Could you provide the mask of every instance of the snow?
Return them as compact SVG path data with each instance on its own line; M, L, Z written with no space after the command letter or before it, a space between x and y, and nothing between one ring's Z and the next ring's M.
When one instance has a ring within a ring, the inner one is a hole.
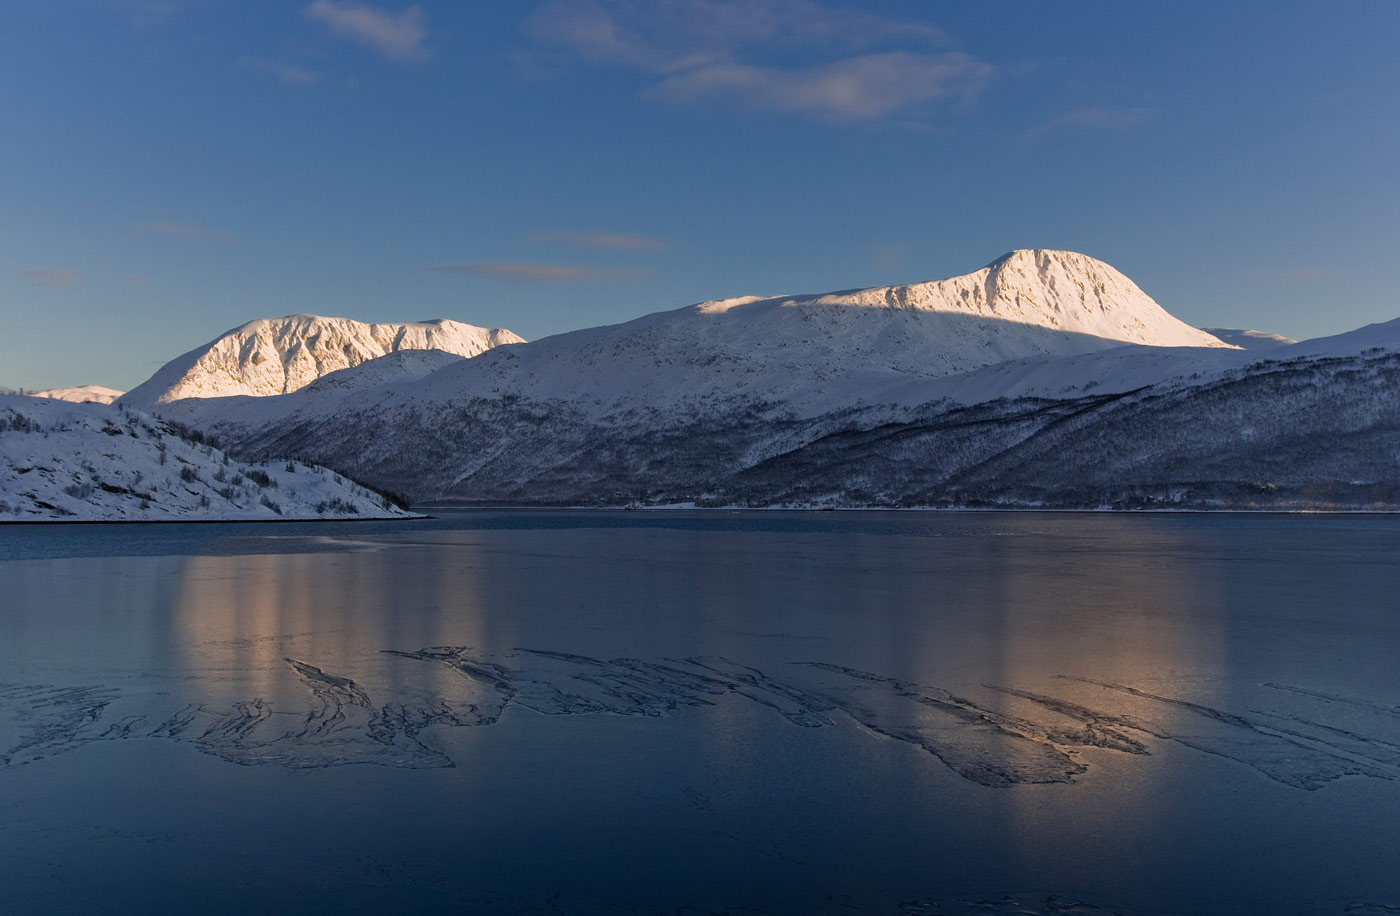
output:
M30 397L48 398L77 403L94 403L109 404L123 395L123 391L98 385L82 386L50 389L41 391L27 392Z
M1329 357L1349 356L1372 350L1400 351L1400 318L1386 322L1370 324L1358 329L1337 335L1303 341L1276 355L1280 358L1291 358L1303 355Z
M1210 327L1201 329L1224 342L1250 351L1263 351L1272 350L1297 343L1296 340L1275 333L1258 330Z
M1351 357L1400 348L1400 320L1314 341L1243 350L1172 317L1122 274L1102 262L1071 252L1018 250L967 276L925 283L802 296L732 297L489 351L468 359L428 351L396 353L337 372L281 397L188 398L159 405L160 414L215 434L246 456L304 455L418 499L541 501L624 504L643 496L685 501L706 496L705 481L720 481L833 436L876 430L884 424L951 424L916 474L890 478L891 493L966 455L985 461L1052 420L1074 414L1073 400L1109 403L1099 396L1145 391L1141 397L1226 397L1240 416L1213 417L1201 440L1247 434L1249 416L1264 410L1235 391L1276 389L1236 384L1251 377L1304 378L1315 358ZM806 453L800 474L827 475L832 492L850 492L839 474L872 475L900 452L895 438L865 450L873 468L826 469L827 446ZM1350 434L1365 435L1364 398L1358 398ZM734 493L776 493L767 478ZM1236 332L1251 348L1270 338L1262 332ZM975 407L976 424L965 423L957 411ZM1133 414L1150 430L1147 409Z
M290 393L332 372L403 350L439 350L462 357L472 357L499 345L523 342L523 338L507 330L482 328L445 319L403 324L370 324L342 318L329 318L312 315L293 315L280 318L253 320L171 361L122 398L123 403L141 409L182 398L206 398L245 395L258 397Z
M1164 346L1226 347L1225 343L1174 318L1123 274L1104 262L1076 252L1045 250L1018 250L1008 253L975 273L943 280L900 287L885 287L811 297L816 304L905 309L989 318L1116 341Z
M396 518L410 515L380 496L326 469L300 462L278 461L252 465L231 460L219 449L186 437L170 424L140 412L107 405L17 396L0 396L0 521L58 521L257 520L331 518Z
M541 401L563 400L588 405L602 413L641 409L675 410L728 398L781 403L804 417L868 400L874 389L911 380L941 378L1014 359L1074 355L1128 344L1228 349L1228 345L1172 317L1125 276L1102 262L1068 251L1016 251L972 274L928 283L805 296L727 299L649 315L631 322L554 336L450 367L405 390L405 402L509 393Z
M177 401L160 405L161 413L237 436L289 424L334 423L347 412L420 413L427 423L456 404L510 396L529 403L562 405L584 422L661 422L686 414L724 414L762 405L770 414L811 418L844 409L880 404L909 405L948 397L969 403L1018 393L1060 397L1089 385L1138 387L1183 374L1236 365L1246 353L1175 319L1120 272L1098 260L1071 251L1015 251L969 275L924 283L803 296L735 297L653 314L622 324L582 330L488 352L468 360L368 362L285 397Z
M386 384L416 381L444 367L461 362L464 357L442 350L426 349L422 350L403 350L325 375L304 387L307 391L323 397L350 394Z
M884 390L917 381L946 378L1012 360L1077 355L1131 344L1234 351L1227 344L1174 318L1122 274L1103 262L1070 251L1016 251L969 275L925 283L802 296L729 298L649 315L626 323L578 331L491 351L417 378L388 379L365 398L388 409L510 395L539 402L567 402L599 419L645 411L723 410L723 405L772 404L805 417L872 401ZM241 402L161 408L196 423L217 412L257 426L316 411L318 398L307 395L256 406Z

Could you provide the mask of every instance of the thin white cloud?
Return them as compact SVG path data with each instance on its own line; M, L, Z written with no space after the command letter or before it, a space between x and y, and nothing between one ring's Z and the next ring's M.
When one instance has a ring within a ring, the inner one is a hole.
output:
M1075 128L1112 131L1129 129L1142 123L1154 115L1154 110L1147 108L1130 108L1086 107L1072 110L1042 125L1033 132L1042 132L1060 129Z
M261 58L244 57L239 59L238 64L240 69L268 75L290 85L308 85L319 81L321 75L296 66Z
M130 230L136 234L155 235L179 238L206 239L221 241L230 241L231 237L228 233L216 231L202 227L174 221L163 220L133 225Z
M495 261L491 262L434 265L428 269L434 272L509 280L520 282L565 284L570 283L628 282L638 279L639 275L632 271L598 268L574 265L512 261Z
M58 288L72 285L81 281L82 275L80 271L64 269L24 269L17 272L24 279L34 285L47 288Z
M928 23L827 7L810 0L555 0L534 16L530 26L537 39L570 50L584 59L599 63L610 63L665 73L731 56L745 45L815 46L863 49L889 42L927 46L947 44L947 35Z
M637 234L601 231L581 232L555 232L539 232L531 238L536 242L557 243L587 248L621 251L663 250L671 247L671 243L663 239Z
M831 7L808 0L554 0L531 19L531 35L540 46L553 50L555 63L573 61L624 68L650 77L653 97L679 101L729 98L757 108L803 114L839 121L869 120L919 112L934 99L972 96L994 76L994 68L969 54L947 51L948 37L931 23Z
M963 53L924 54L898 51L852 57L831 64L799 69L784 69L730 63L696 68L666 79L651 90L658 97L693 101L709 97L728 98L751 107L809 114L841 120L867 120L883 118L947 96L972 97L991 79L991 67Z
M305 17L324 24L335 34L367 46L392 59L407 62L420 62L431 55L425 45L427 34L426 14L421 6L412 6L397 12L352 0L315 0L305 8Z

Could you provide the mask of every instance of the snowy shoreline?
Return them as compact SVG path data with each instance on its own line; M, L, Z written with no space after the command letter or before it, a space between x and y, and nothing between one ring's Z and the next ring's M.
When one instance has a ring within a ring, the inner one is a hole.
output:
M334 471L294 458L257 462L237 461L202 437L177 425L125 407L18 396L0 396L0 522L50 522L263 521L368 519L387 520L411 516L391 495L373 491Z
M365 515L344 517L268 518L174 518L152 519L80 519L60 518L0 519L0 526L37 526L58 524L74 526L81 525L118 525L137 526L168 525L261 524L318 524L325 523L417 521L434 518L430 515L408 515L378 516Z

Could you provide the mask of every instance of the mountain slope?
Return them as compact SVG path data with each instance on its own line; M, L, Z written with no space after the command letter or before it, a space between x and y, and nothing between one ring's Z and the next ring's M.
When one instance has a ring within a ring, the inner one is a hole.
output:
M879 402L889 390L919 380L938 379L1014 359L1081 354L1131 344L1165 347L1229 348L1222 341L1174 319L1118 271L1085 255L1053 251L1016 251L970 275L926 283L806 296L719 300L650 315L622 324L582 330L484 354L383 394L383 408L416 409L425 404L508 397L569 406L603 422L640 413L740 409L759 403L808 417L855 404ZM311 399L299 398L258 405L181 405L174 414L195 422L220 412L223 421L264 425L312 408Z
M832 434L713 483L713 500L725 504L871 505L1076 508L1389 509L1400 505L1400 351L1368 349L1348 355L1262 361L1201 382L1181 379L1125 393L1056 400L1025 398L970 407L934 408L915 420Z
M428 379L411 397L438 400L505 393L540 401L566 400L604 413L714 406L727 401L780 403L803 416L878 398L884 387L917 378L938 378L1017 358L1085 353L1130 343L1166 347L1225 348L1229 345L1172 317L1121 273L1100 261L1070 251L1015 251L970 275L925 283L808 296L728 299L650 315L628 323L559 335L453 367Z
M600 505L697 502L706 505L954 506L1072 508L1151 506L1189 508L1400 508L1400 381L1400 350L1366 346L1345 356L1317 355L1219 365L1128 391L1082 391L1052 398L1020 395L965 404L946 398L899 410L884 404L846 409L808 418L765 415L762 411L681 414L631 426L597 424L567 406L483 399L426 411L364 411L272 429L248 441L255 452L285 450L317 455L368 480L401 488L421 502Z
M1244 329L1208 327L1202 330L1231 345L1255 352L1274 350L1297 343L1297 341L1272 332Z
M482 328L445 319L404 324L369 324L347 319L294 314L283 318L254 320L171 361L121 399L123 403L140 409L184 398L205 398L243 395L260 397L290 393L328 374L401 350L438 350L468 358L500 345L523 342L522 338L507 330Z
M325 469L298 462L241 463L165 422L139 412L93 403L78 404L20 396L0 396L0 521L94 521L253 520L339 518L394 518L409 515L379 494L373 493Z

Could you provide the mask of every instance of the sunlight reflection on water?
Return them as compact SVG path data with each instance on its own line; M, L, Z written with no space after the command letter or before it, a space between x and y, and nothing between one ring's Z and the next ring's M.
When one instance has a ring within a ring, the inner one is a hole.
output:
M1227 913L1265 900L1271 912L1330 912L1400 900L1392 857L1400 832L1377 812L1393 810L1400 756L1400 681L1389 658L1400 628L1393 606L1400 524L1386 519L874 514L724 514L454 513L427 523L227 530L187 525L184 554L170 528L125 529L123 557L110 529L90 525L24 542L0 530L6 596L0 626L0 840L6 845L0 892L36 913L62 912L144 889L187 899L173 873L185 847L138 838L199 833L199 848L216 857L260 845L255 871L206 869L200 892L219 888L214 911L262 906L278 886L312 892L310 911L416 902L488 912L673 912L686 905L778 912L1047 912L1046 894L1083 894L1127 912ZM80 888L60 880L83 857L94 879ZM958 908L1012 894L1017 909ZM76 839L108 835L95 859ZM300 865L294 876L265 857Z

